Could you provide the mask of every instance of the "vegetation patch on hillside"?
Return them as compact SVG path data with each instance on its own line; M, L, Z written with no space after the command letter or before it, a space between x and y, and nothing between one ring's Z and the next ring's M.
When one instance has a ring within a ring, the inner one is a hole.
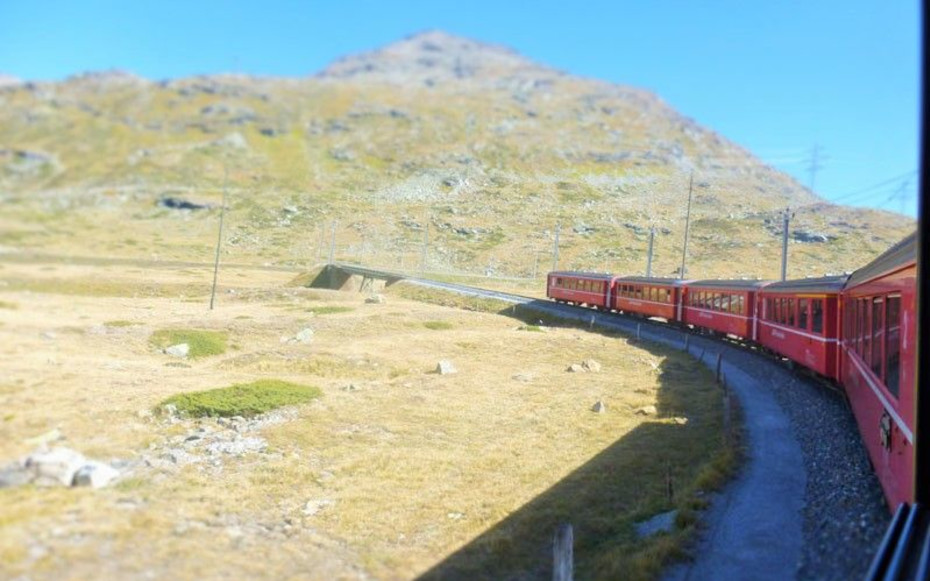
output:
M189 347L188 358L197 358L225 353L227 346L227 336L226 332L188 329L163 329L153 333L150 338L150 343L157 348L162 349L177 344L186 343Z
M321 306L317 306L308 308L305 311L318 315L336 314L350 312L354 310L352 307L333 305L325 305Z
M246 384L237 384L227 387L172 396L158 405L159 410L170 404L176 406L178 412L193 417L227 417L240 416L247 417L257 415L284 406L306 403L320 396L322 392L316 387L300 385L275 379L265 379Z
M431 330L449 330L455 327L453 324L447 321L427 321L423 323L424 327Z
M104 323L104 326L108 327L119 328L141 325L142 323L125 320L112 320Z

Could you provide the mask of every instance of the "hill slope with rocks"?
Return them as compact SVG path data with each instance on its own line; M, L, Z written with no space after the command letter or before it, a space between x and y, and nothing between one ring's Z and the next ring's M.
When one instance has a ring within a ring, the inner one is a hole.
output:
M310 78L268 78L226 74L153 82L122 71L90 73L51 83L11 80L0 84L0 249L62 254L211 261L222 190L228 191L225 261L307 265L327 255L335 222L335 258L393 267L418 267L523 276L549 268L558 223L560 227L560 267L642 273L650 226L657 229L654 275L674 275L679 268L689 181L693 175L694 196L688 277L741 276L776 277L779 272L781 209L795 207L789 277L854 270L912 231L914 220L892 213L831 205L735 143L679 113L648 91L570 75L527 60L509 49L430 30L368 53L344 57Z

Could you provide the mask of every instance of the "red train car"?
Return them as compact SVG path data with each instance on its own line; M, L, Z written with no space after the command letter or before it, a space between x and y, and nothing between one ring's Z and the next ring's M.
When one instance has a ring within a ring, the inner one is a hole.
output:
M681 295L684 283L680 279L644 277L623 277L615 279L611 308L618 311L643 315L647 317L656 317L663 318L669 321L679 320L681 307Z
M756 293L769 282L764 281L730 280L701 280L688 282L685 286L682 298L683 304L681 322L696 327L709 329L741 338L756 339L755 313L756 301Z
M549 273L547 279L547 297L554 299L558 302L588 306L606 310L610 304L610 294L616 277L606 274L561 271Z
M842 331L840 380L846 391L872 463L891 507L914 500L914 438L915 424L916 300L916 233L890 249L874 261L851 275L841 296Z
M757 341L762 345L830 379L839 379L839 297L848 277L844 275L770 283L758 292L757 325Z

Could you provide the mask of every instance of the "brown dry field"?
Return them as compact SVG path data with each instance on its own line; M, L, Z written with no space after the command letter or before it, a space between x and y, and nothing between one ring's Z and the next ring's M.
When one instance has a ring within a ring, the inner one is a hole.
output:
M623 452L635 468L613 479L625 495L619 537L628 538L630 516L660 509L665 466L669 459L682 466L682 492L719 447L720 403L709 373L679 353L632 344L627 339L567 328L526 331L515 319L413 302L387 292L386 304L366 304L361 293L286 287L294 273L223 269L216 310L207 311L209 270L0 263L0 466L28 454L36 447L27 441L57 428L64 444L94 459L136 460L199 425L194 419L175 424L147 413L169 395L273 377L321 388L323 397L297 409L289 421L261 429L269 451L225 458L217 465L194 464L171 470L137 466L117 484L100 490L28 487L0 489L0 579L409 579L421 574L521 514L521 510L585 471L584 467L635 431L649 429L651 448ZM152 331L170 327L228 331L230 347L224 354L186 362L185 368L147 343ZM601 373L565 373L566 365L593 358L603 365ZM283 344L280 339L309 326L316 332L311 344ZM459 373L442 377L432 372L440 358L453 361ZM309 307L346 306L347 312L314 316ZM658 404L659 416L635 415L635 407ZM323 501L323 509L310 516L302 511L309 501ZM608 413L596 414L589 409L599 398L608 405ZM452 327L433 331L423 324L442 320Z

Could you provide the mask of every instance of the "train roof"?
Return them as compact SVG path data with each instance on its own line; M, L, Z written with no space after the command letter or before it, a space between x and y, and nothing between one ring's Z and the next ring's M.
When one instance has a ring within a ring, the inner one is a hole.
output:
M772 281L759 280L729 279L731 280L706 279L708 280L697 280L688 282L687 286L698 288L721 288L725 289L756 290L770 283Z
M650 277L628 276L618 278L618 281L623 282L628 282L646 284L661 285L680 286L688 282L682 279L667 277Z
M865 266L855 271L849 278L846 284L847 289L866 282L887 273L898 269L916 261L917 235L916 231L890 248L877 258Z
M586 278L590 279L609 280L613 279L615 275L603 273L596 273L577 271L552 271L548 275L566 276Z
M844 287L849 275L837 275L835 276L828 276L775 282L765 286L762 292L769 293L789 294L796 293L839 293Z

